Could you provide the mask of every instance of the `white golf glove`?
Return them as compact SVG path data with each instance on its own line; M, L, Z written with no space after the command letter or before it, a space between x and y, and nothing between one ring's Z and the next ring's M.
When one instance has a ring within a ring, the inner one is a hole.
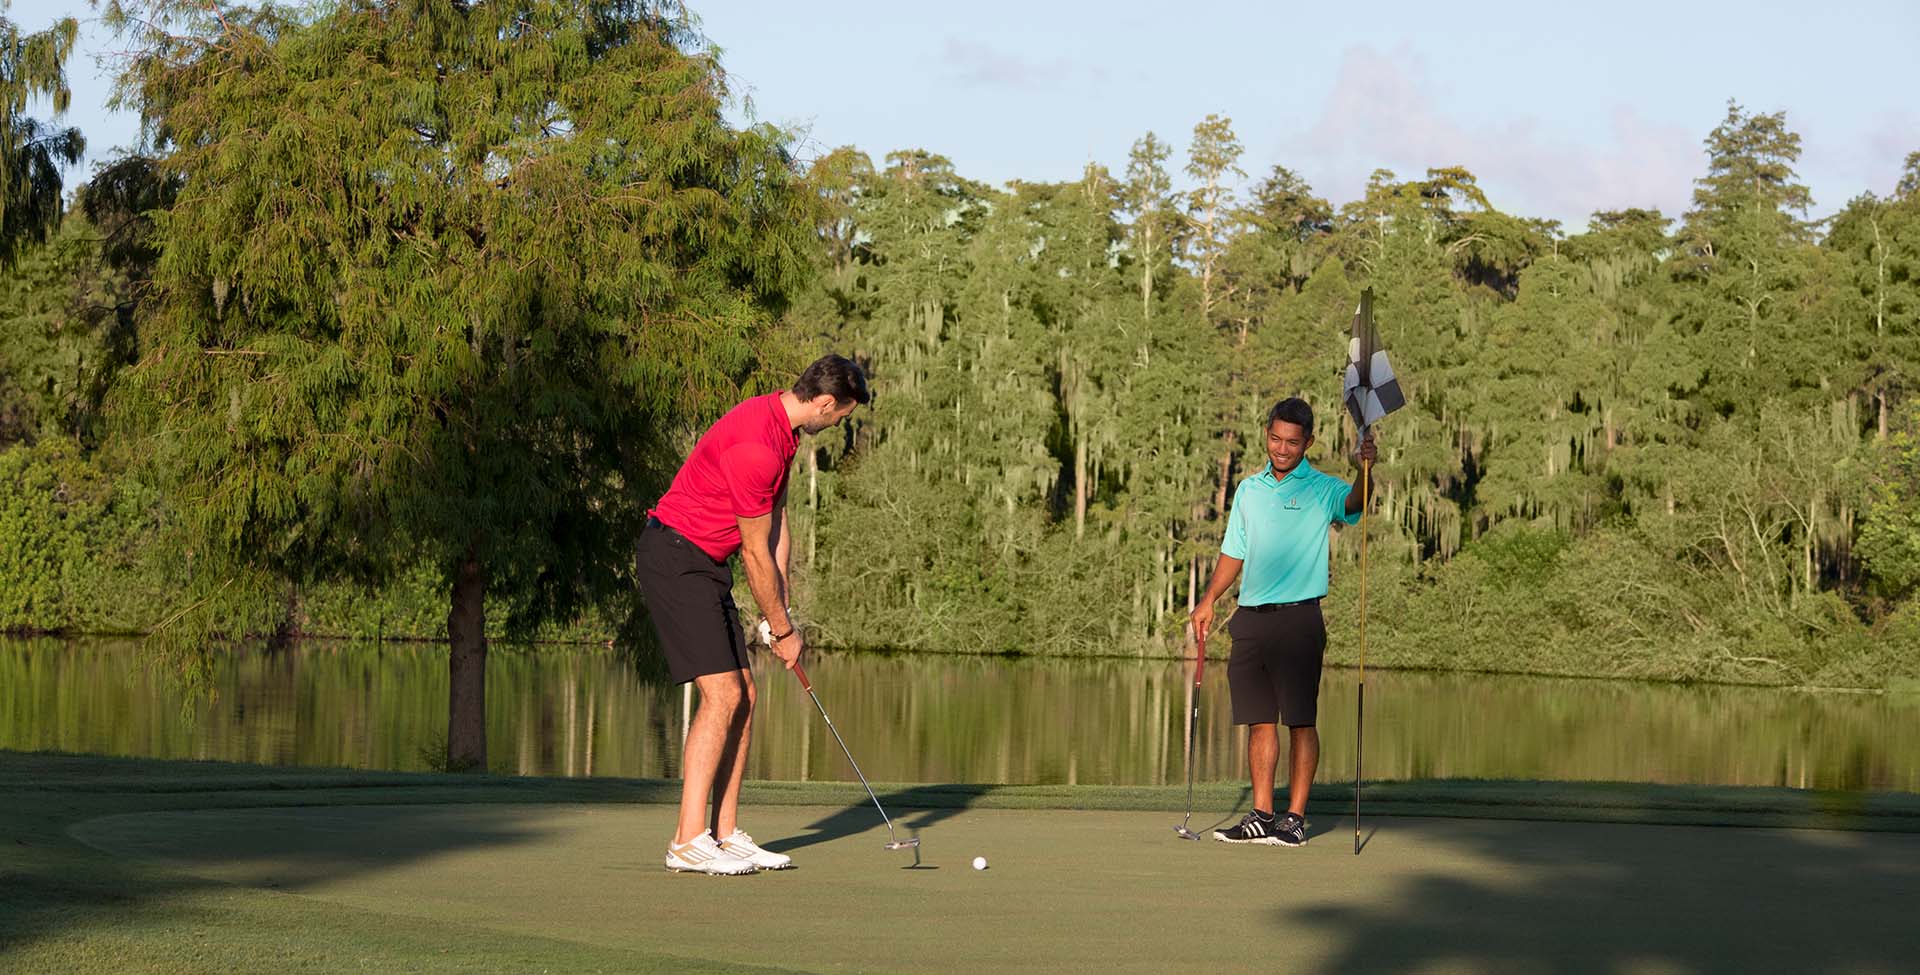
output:
M761 644L770 648L773 642L770 622L762 616L757 625L757 635ZM787 607L790 625L796 629L800 624L791 606Z

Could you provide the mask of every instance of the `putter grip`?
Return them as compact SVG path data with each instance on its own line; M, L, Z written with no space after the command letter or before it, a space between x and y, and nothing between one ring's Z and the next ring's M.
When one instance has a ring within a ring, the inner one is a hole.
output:
M1202 635L1197 641L1197 652L1194 683L1196 687L1201 686L1206 658L1206 638Z
M804 690L811 692L811 685L805 670L803 666L796 662L792 669L802 685Z

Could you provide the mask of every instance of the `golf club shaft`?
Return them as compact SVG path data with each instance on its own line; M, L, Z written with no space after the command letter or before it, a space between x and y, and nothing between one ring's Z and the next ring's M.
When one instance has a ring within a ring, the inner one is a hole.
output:
M890 837L894 834L891 821L841 736L814 690L803 667L796 662L792 669L825 721L830 731L865 788L887 827Z
M1187 733L1187 822L1191 819L1194 776L1194 756L1196 748L1197 720L1205 659L1205 634L1196 634L1196 663L1193 687L1193 698L1190 711Z

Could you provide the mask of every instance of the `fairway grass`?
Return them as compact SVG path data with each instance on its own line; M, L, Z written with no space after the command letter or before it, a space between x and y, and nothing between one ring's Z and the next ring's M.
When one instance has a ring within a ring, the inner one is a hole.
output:
M901 830L923 836L923 862L879 848L886 834L858 784L757 782L748 787L749 827L765 846L793 854L798 870L731 880L667 874L658 863L679 790L674 782L397 774L0 752L0 972L574 972L1168 970L1648 971L1901 971L1920 953L1909 912L1920 863L1920 796L1623 785L1474 782L1385 783L1367 788L1366 854L1352 856L1351 793L1320 786L1309 847L1297 851L1178 841L1185 788L932 786L878 787ZM1196 830L1229 820L1245 803L1238 786L1196 788Z

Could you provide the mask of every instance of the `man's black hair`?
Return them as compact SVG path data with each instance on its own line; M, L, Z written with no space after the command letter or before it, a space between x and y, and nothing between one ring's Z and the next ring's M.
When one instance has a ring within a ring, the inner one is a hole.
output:
M855 402L864 405L871 401L865 374L860 365L845 357L833 353L818 359L808 366L794 383L790 391L801 400L810 400L822 394L832 395L837 403Z
M1313 412L1311 407L1303 398L1291 397L1280 401L1270 410L1264 427L1269 428L1276 422L1282 421L1298 425L1304 430L1308 437L1313 437Z

